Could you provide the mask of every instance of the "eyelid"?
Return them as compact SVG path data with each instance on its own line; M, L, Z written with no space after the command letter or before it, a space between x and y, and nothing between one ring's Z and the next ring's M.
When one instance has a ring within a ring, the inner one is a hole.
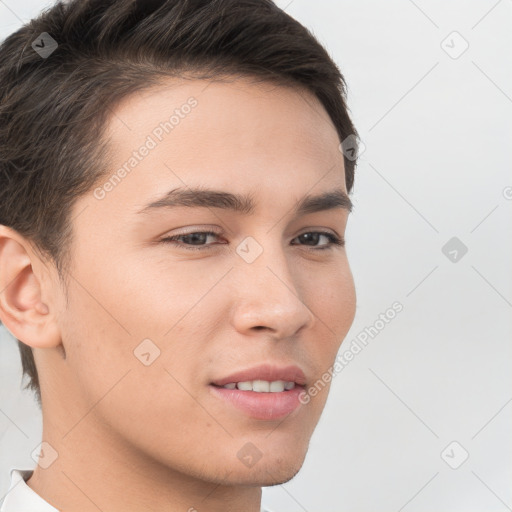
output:
M301 235L305 233L314 232L319 232L323 234L332 234L332 235L337 237L338 238L342 238L341 236L337 234L337 232L332 229L318 226L311 226L306 228L305 228L298 233L294 238Z
M222 229L212 225L202 225L200 226L189 226L182 228L180 228L176 231L172 231L172 234L170 233L165 234L165 238L183 235L187 235L196 233L200 233L211 232L216 235L220 236L224 233ZM310 226L302 229L298 234L293 237L293 239L305 233L314 232L320 232L324 234L330 233L337 238L342 239L344 238L337 233L337 232L331 229L323 227L317 226Z
M191 225L193 226L188 226L174 230L165 234L165 237L170 237L182 235L186 235L195 233L200 232L200 233L207 232L211 231L220 236L223 232L222 228L217 227L213 225L197 225L199 226Z

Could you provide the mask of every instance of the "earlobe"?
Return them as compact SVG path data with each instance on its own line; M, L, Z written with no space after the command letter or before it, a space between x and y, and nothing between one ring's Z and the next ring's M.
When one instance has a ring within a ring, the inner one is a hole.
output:
M0 225L0 320L13 336L27 345L36 348L48 348L58 346L61 342L58 326L48 304L43 299L43 292L40 281L34 272L34 262L30 259L38 257L28 249L29 244L20 234L8 227Z

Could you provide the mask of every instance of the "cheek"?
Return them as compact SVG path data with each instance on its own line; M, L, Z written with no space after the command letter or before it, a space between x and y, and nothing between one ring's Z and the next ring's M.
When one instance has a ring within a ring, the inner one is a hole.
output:
M133 365L133 338L111 319L107 320L104 315L90 304L85 314L83 310L73 313L74 309L70 308L62 333L63 344L66 348L66 367L70 373L69 384L78 386L77 396L82 396L85 403L93 403L106 393Z
M110 278L118 284L117 290L108 289L106 300L118 309L118 318L129 330L133 338L149 338L166 343L182 325L190 325L189 317L197 308L214 307L215 302L213 296L222 296L224 274L230 270L230 264L226 262L213 266L204 261L165 259L165 251L155 250L158 256L141 259L139 255L127 259L123 269L112 269L115 275ZM132 268L132 272L125 271Z
M323 280L319 279L305 281L307 287L304 297L307 297L307 305L316 316L317 324L316 333L310 340L311 345L309 353L314 361L314 366L316 370L310 389L313 393L309 405L315 412L314 416L319 416L326 402L332 379L328 372L333 370L336 356L354 320L356 307L356 295L353 277L348 264L338 266L336 272L331 272Z
M147 366L133 353L141 341L140 337L128 334L99 306L88 302L85 296L80 295L70 302L63 331L63 340L68 347L66 365L68 376L66 384L74 387L73 396L76 401L76 416L71 425L87 414L87 421L109 426L132 444L141 447L157 456L162 443L160 439L163 432L172 432L176 435L183 435L183 417L187 417L199 429L206 429L207 418L203 410L197 406L194 396L197 391L190 380L190 375L195 375L193 363L197 358L198 347L186 342L185 333L189 336L193 333L180 324L171 332L174 336L154 338L159 355ZM140 323L149 322L140 311L138 318L134 317L126 326L131 332L138 319ZM170 443L165 450L176 455L184 448ZM150 344L145 350L151 352L152 348ZM194 446L187 446L188 451Z
M306 291L304 297L308 306L317 318L320 330L325 330L327 336L334 344L331 350L337 351L342 341L348 332L354 320L356 308L356 295L353 277L348 264L339 265L338 269L315 279L310 278L305 280Z
M59 319L63 344L66 351L66 362L65 366L68 376L66 385L76 386L75 394L82 399L85 405L95 403L113 386L138 362L133 353L134 347L143 340L133 329L137 319L133 316L131 322L127 319L126 304L136 300L137 295L127 296L118 282L109 276L110 269L97 265L98 275L76 273L68 290L69 300Z
M223 294L221 285L201 300L219 278L213 273L198 276L190 272L174 269L163 272L140 272L134 267L119 264L118 266L102 267L103 280L88 274L80 276L80 283L87 283L87 290L74 281L69 290L69 303L61 319L63 342L68 354L67 364L86 401L94 402L131 369L146 371L146 377L136 387L140 394L131 396L136 399L143 395L147 386L149 392L161 383L170 381L171 387L176 384L163 368L167 369L190 388L190 375L194 373L194 363L205 348L190 341L210 339L208 331L213 325L207 322L205 312L215 304L214 295ZM145 367L140 358L147 352L152 365ZM161 366L160 374L154 375L153 366ZM131 380L136 373L132 370L126 378Z

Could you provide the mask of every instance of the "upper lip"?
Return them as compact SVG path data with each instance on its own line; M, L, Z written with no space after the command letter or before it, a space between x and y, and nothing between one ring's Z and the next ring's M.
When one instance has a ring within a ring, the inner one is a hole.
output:
M274 381L282 380L288 382L294 382L299 385L303 385L307 382L304 372L296 365L282 366L272 365L267 363L236 372L227 376L215 380L211 383L218 386L222 386L230 383L234 383L257 380Z

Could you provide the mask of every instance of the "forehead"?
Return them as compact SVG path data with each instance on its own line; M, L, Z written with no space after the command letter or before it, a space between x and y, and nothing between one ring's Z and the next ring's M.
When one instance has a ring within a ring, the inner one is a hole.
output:
M338 136L329 116L317 98L310 92L304 89L251 80L246 77L226 81L186 80L169 79L156 86L128 96L115 108L107 127L107 133L116 149L127 150L150 134L168 148L176 150L186 142L195 147L195 153L216 150L216 154L228 146L249 150L257 147L261 154L293 148L302 157L319 157L327 149L336 150L339 143Z
M276 201L275 185L282 185L281 194L288 192L300 196L315 186L315 182L323 181L323 189L334 186L346 190L342 155L338 148L339 142L337 133L326 111L314 95L302 89L268 83L256 83L248 79L215 82L200 80L169 80L154 87L127 97L114 109L106 130L109 150L111 175L122 169L122 187L116 187L115 194L120 201L138 206L172 188L207 185L219 189L242 192L249 190L272 193Z

